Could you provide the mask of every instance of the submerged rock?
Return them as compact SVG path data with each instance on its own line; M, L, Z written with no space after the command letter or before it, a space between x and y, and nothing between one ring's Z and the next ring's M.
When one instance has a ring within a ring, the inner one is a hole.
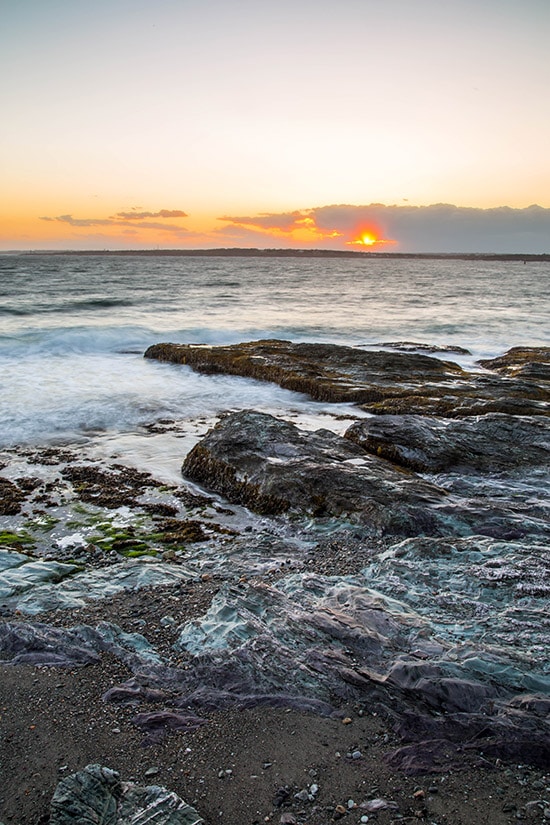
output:
M548 415L549 389L534 376L522 375L512 380L496 375L469 373L455 363L416 353L407 352L369 351L357 348L330 344L295 343L279 340L265 340L217 347L163 343L151 346L144 357L187 365L199 372L236 375L274 382L286 389L306 393L316 400L335 402L353 402L361 405L366 411L378 414L400 414L411 413L456 417L494 412L501 412L517 415Z
M61 781L54 792L50 808L50 825L72 825L76 822L98 825L145 825L154 821L158 825L200 825L203 821L195 809L187 804L174 793L160 786L142 786L129 782L123 782L117 772L97 764L93 764Z
M396 342L383 342L371 345L373 347L381 347L394 349L405 352L418 351L434 353L436 352L441 353L445 352L458 354L471 355L470 350L456 345L438 345L407 341L400 341Z
M226 416L189 453L183 465L184 475L209 489L220 493L233 503L242 504L259 513L276 514L288 512L319 517L336 517L361 523L376 533L404 535L438 534L438 518L429 507L445 499L445 491L411 473L394 468L389 462L368 455L361 447L326 430L307 432L269 415L252 411L244 411Z
M415 415L401 416L379 416L355 422L345 433L345 437L360 445L368 452L418 472L438 473L451 469L474 470L486 472L509 470L521 467L550 466L550 424L542 417L526 417L497 414L489 414L484 416L459 419L429 418Z

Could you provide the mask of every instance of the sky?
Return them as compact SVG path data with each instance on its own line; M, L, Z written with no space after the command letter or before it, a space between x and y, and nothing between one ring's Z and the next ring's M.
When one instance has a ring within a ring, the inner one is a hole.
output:
M342 249L393 252L550 252L550 2L543 0L154 0L0 0L0 249L124 249L249 247Z

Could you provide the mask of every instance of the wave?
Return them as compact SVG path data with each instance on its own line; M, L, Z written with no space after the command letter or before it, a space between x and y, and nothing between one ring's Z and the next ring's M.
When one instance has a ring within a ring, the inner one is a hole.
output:
M111 309L118 307L130 307L135 305L136 301L126 298L107 297L103 298L99 297L82 300L74 300L56 304L45 304L35 303L27 306L23 305L13 306L5 305L0 307L0 315L17 316L28 316L50 314L61 314L69 312L83 312L93 310Z
M4 359L33 357L37 355L48 356L60 356L74 354L143 353L150 345L162 342L219 345L276 337L297 340L305 340L303 330L286 328L274 329L244 328L231 330L205 327L195 327L161 330L139 325L99 325L95 324L49 328L33 328L15 333L0 335L0 356ZM317 334L306 336L310 340L327 339L327 332Z

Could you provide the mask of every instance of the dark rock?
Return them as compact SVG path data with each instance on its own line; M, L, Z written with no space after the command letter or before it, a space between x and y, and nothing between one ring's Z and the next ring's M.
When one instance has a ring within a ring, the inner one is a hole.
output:
M405 352L418 351L434 353L436 352L441 353L445 352L468 355L471 354L470 350L456 345L437 345L405 341L397 342L384 342L370 345L374 347L379 346L379 347L390 348Z
M75 633L61 628L56 628L40 623L1 623L0 628L0 658L13 664L20 664L70 666L91 664L99 661L99 655Z
M52 799L50 809L50 825L72 825L76 822L98 825L122 825L130 822L134 825L144 825L153 821L158 825L199 825L203 822L196 810L190 807L174 793L158 786L141 786L126 782L122 782L118 773L95 763L59 782Z
M360 445L368 452L418 472L436 473L453 469L472 469L485 472L500 471L529 466L550 466L550 426L544 418L513 416L501 414L489 414L480 417L456 419L429 418L415 415L379 416L354 422L345 433L345 437Z
M26 497L24 491L8 480L4 478L0 478L0 515L15 515L20 512L22 503Z
M274 382L287 389L307 393L316 400L340 402L344 401L367 402L382 399L387 390L405 379L411 383L425 382L444 383L465 375L464 371L454 363L441 361L424 355L366 351L355 348L328 344L293 343L279 340L265 340L220 347L168 344L153 345L146 352L144 357L190 365L198 372L232 374Z
M142 713L136 715L132 720L134 725L147 733L145 744L154 744L160 742L169 731L186 732L194 731L206 723L206 720L194 715L184 714L166 710Z
M159 526L159 530L162 534L162 542L169 544L181 544L202 542L206 541L210 538L204 531L205 524L197 520L188 519L184 520L172 518L164 520Z
M469 373L455 363L416 353L371 351L329 344L292 343L275 339L217 347L163 343L149 347L144 357L188 365L199 372L236 375L274 382L287 389L309 394L314 400L336 402L354 402L375 414L418 414L454 417L500 412L516 415L548 415L549 387L530 376L512 380L495 375Z
M479 360L479 364L487 369L496 371L504 375L515 378L526 378L541 381L550 381L550 347L514 347L498 358Z
M343 517L362 523L376 533L402 535L438 534L438 522L430 506L443 500L446 492L410 473L394 468L389 462L367 455L362 448L328 431L305 432L272 416L252 411L244 411L227 416L196 445L186 458L183 467L184 475L196 482L223 495L231 502L244 505L262 514L279 514L289 511L321 517Z

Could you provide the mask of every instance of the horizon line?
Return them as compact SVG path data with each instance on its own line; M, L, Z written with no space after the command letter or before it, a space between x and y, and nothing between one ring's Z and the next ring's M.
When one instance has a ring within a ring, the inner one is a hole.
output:
M178 248L116 249L71 249L67 248L53 249L19 249L1 250L0 254L43 255L120 255L172 256L253 257L344 257L377 258L482 259L505 260L550 260L550 253L534 253L520 252L512 253L496 252L388 252L365 250L344 250L288 247L275 248L271 247L219 247L194 249Z

